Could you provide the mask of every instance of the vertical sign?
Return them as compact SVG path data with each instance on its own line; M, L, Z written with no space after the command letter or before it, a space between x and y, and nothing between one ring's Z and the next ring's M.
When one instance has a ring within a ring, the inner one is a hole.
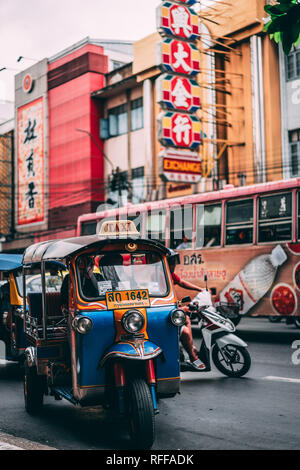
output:
M166 181L183 181L198 182L201 175L201 168L200 157L196 152L201 142L200 122L195 113L200 107L200 88L195 78L200 71L199 65L200 55L195 43L200 36L200 24L198 14L188 6L195 4L195 0L175 0L171 1L164 1L157 8L157 28L163 39L158 46L157 53L157 59L158 65L164 74L156 81L157 101L163 110L157 119L158 139L165 148L159 156L160 164L160 176ZM176 148L176 158L169 158L170 148ZM192 151L189 155L188 151Z
M45 209L44 208L44 178L45 170L44 147L44 104L42 97L17 109L17 180L18 184L17 205L17 225L24 226L31 224L44 222Z

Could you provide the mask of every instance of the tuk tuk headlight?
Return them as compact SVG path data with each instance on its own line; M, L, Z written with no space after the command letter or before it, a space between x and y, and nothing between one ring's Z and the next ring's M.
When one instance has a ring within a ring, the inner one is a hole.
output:
M126 332L131 333L139 333L143 328L145 324L145 320L143 316L139 311L135 310L129 310L129 311L125 313L122 319L122 326L125 330Z
M76 316L73 321L72 324L73 328L79 333L84 334L88 333L92 328L93 324L92 325L92 321L90 318L83 316Z
M186 321L186 315L184 311L179 309L175 309L177 310L173 310L170 315L171 322L172 322L174 326L180 327L184 325Z

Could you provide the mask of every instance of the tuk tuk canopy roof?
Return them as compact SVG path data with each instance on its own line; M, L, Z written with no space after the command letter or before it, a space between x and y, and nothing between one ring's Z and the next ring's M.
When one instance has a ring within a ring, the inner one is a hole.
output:
M11 271L22 268L22 255L20 254L4 254L0 253L0 272L6 272Z
M72 256L86 249L93 247L100 249L106 245L111 245L118 244L121 242L127 243L132 242L138 242L148 246L163 254L167 255L169 253L169 249L156 240L144 239L139 237L123 238L119 237L109 238L98 235L91 235L89 236L73 237L73 238L36 243L28 247L25 251L23 257L23 265L29 265L48 260L63 259L69 256Z

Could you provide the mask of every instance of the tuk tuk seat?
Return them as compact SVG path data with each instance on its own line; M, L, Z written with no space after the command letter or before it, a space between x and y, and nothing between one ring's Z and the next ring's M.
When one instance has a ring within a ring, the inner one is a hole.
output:
M27 299L29 310L30 316L36 318L38 323L41 323L42 319L42 293L38 292L27 293ZM46 292L46 299L47 317L62 317L63 315L61 309L60 296L60 292Z
M37 320L37 323L40 324L42 320L42 293L38 292L32 292L27 294L27 300L29 311L29 315Z

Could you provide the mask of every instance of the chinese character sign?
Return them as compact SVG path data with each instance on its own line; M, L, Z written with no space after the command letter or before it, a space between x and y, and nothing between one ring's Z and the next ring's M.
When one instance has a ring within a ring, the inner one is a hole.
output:
M197 149L201 143L200 128L200 121L193 115L178 113L169 112L163 113L158 117L158 137L163 146L169 146L181 148Z
M17 112L17 163L18 185L17 225L23 226L27 224L42 222L44 221L44 126L43 97L19 108Z
M164 2L161 6L157 7L156 16L157 14L157 27L161 35L165 35L179 38L185 40L194 41L198 39L200 35L200 24L198 15L189 8L185 6L170 2Z
M200 71L199 56L199 52L197 48L194 44L180 41L169 38L158 44L158 57L160 66L163 71L178 74L188 75L192 77L196 76Z
M200 108L200 88L196 81L188 78L175 75L171 75L163 74L157 81L157 102L164 108L176 110L181 110L185 112L194 113Z

